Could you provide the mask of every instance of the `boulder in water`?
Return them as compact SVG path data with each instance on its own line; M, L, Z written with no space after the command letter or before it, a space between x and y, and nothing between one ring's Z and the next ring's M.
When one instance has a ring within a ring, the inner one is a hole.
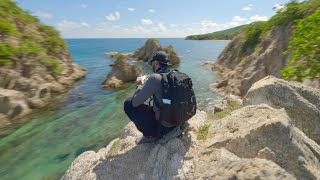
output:
M139 66L132 64L131 63L127 61L127 59L123 56L118 55L117 57L118 57L115 61L112 66L112 70L107 76L105 81L101 84L103 88L110 88L108 87L115 88L121 88L124 83L129 82L135 81L138 76L142 73L142 68L139 67Z

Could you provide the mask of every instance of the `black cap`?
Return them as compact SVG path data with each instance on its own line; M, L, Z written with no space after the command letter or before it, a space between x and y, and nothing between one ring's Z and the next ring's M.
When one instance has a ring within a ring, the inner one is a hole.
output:
M169 61L170 61L167 54L163 51L159 51L155 52L151 58L150 58L148 62L151 66L152 61L157 61L161 64L169 65Z

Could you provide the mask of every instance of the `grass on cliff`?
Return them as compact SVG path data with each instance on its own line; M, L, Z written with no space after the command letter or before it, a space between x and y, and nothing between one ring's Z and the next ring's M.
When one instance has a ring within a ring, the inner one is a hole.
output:
M117 60L124 60L128 57L126 55L119 53L115 55L114 54L114 58Z
M242 106L235 101L231 100L227 100L227 108L226 108L222 111L221 112L213 113L208 115L208 119L221 119L225 117L231 113L232 112L236 110L241 108Z
M198 129L196 133L198 141L199 140L205 140L207 137L209 130L209 126L210 128L211 124L205 124L200 127Z
M49 72L56 75L62 72L61 70L62 68L59 62L59 57L65 50L66 52L67 47L63 39L60 38L59 32L52 27L44 25L40 23L38 18L32 16L27 12L18 7L14 1L10 0L0 0L0 66L7 65L16 65L14 64L20 61L16 61L23 59L26 61L30 59L37 59L41 62L44 58L47 63Z
M109 152L108 151L109 156L115 156L116 155L118 150L120 146L120 139L119 138L115 140L114 140Z
M305 78L315 78L320 75L320 53L319 49L320 43L319 35L320 29L319 23L320 15L320 0L308 0L301 2L293 0L288 3L285 8L272 17L266 22L262 22L252 23L247 29L239 52L241 56L255 51L256 47L264 36L273 28L277 26L285 26L291 23L294 27L293 35L290 39L289 45L287 53L291 53L292 57L289 63L281 72L284 79L296 80L301 82Z
M313 79L320 75L320 25L319 27L320 19L320 8L315 13L308 17L304 19L298 21L294 29L292 37L291 37L288 49L286 53L291 53L292 57L288 64L285 68L280 71L284 79L288 79L297 81L302 82L305 77Z

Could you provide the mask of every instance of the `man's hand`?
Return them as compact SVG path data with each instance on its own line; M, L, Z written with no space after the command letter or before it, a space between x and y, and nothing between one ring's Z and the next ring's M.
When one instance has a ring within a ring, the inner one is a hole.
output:
M136 84L137 86L142 85L142 81L141 77L137 77L136 82Z
M146 76L141 76L137 77L136 81L136 85L139 86L139 85L143 85L150 76L151 75L144 75Z

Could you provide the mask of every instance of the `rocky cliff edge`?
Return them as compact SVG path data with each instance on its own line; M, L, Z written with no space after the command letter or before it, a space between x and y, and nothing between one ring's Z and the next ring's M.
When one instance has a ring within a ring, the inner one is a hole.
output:
M136 140L142 136L132 123L127 124L119 138L111 142L106 148L102 148L98 152L88 151L80 155L71 165L63 177L62 180L79 179L210 179L320 179L320 148L319 144L320 122L320 94L318 90L289 83L273 77L267 77L254 84L244 99L244 107L231 113L222 119L218 120L208 119L206 113L200 111L189 121L189 127L186 133L181 137L173 139L163 145L157 143L137 145ZM208 126L205 138L199 138L202 128Z

